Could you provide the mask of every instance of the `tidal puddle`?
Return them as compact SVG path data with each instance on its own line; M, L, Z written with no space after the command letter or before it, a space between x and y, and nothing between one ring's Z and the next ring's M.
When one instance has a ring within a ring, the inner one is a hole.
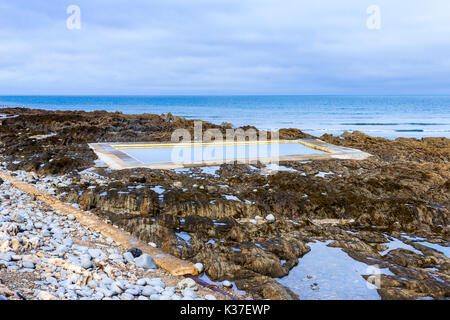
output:
M381 255L384 255L388 253L389 251L401 248L404 249L411 251L417 254L422 255L422 252L407 244L395 238L389 238L392 239L389 243L385 244L389 247L385 250L380 252Z
M159 194L160 195L161 195L166 191L160 186L154 186L156 187L151 187L150 190L152 190Z
M266 168L261 169L261 174L264 175L274 174L278 171L295 172L299 172L295 169L291 168L288 167L275 164L269 164L264 167Z
M150 190L152 190L158 194L158 198L160 203L161 203L164 197L164 195L163 195L165 191L165 189L164 189L160 186L154 186L156 187L151 187Z
M276 280L299 295L300 299L307 300L329 300L333 299L344 300L378 300L380 298L375 287L366 281L362 276L376 274L371 267L361 262L352 259L344 252L338 248L326 247L330 241L324 242L308 243L312 250L303 257L299 259L299 264L291 270L288 276ZM380 273L386 274L391 273L387 270L380 270Z
M320 171L319 173L314 176L324 178L328 175L332 175L335 173L331 171L326 172Z
M435 243L433 243L426 241L426 239L419 237L410 236L402 232L401 236L409 240L433 249L440 252L446 256L446 257L450 257L450 247L448 247Z
M215 282L209 279L209 277L205 274L207 273L202 273L204 274L200 277L198 278L208 283L208 284L217 285L215 286L220 287L222 286L222 282ZM238 295L242 296L246 295L246 292L238 289L235 283L230 281L231 285L232 283L232 288L234 292Z
M235 197L237 196L229 195L224 195L224 196L226 199L227 200L240 201L239 198Z
M186 243L189 248L191 246L190 239L191 241L191 237L188 233L184 232L180 232L175 234Z
M214 176L215 177L219 177L219 175L215 172L220 169L220 166L206 166L204 167L197 167L200 171L200 173ZM175 173L180 174L186 174L193 177L198 177L198 175L193 168L179 168L177 169L172 169Z
M220 166L210 166L208 167L201 167L200 169L203 174L206 174L211 175L215 177L219 177L220 176L216 174L216 171L220 169Z
M450 247L447 247L437 244L424 241L420 241L416 243L418 243L436 250L442 253L447 257L449 258L450 256Z
M417 241L422 241L426 239L422 238L409 235L405 233L400 233L400 234L402 237L408 239L406 240Z

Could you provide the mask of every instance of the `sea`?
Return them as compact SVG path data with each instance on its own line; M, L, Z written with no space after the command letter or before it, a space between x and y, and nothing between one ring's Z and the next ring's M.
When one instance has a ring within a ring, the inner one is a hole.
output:
M118 111L128 114L139 114L146 113L161 114L170 112L174 115L191 119L198 119L218 124L225 122L238 126L251 125L259 129L272 130L283 128L297 128L316 137L326 133L339 135L346 131L361 131L369 135L391 139L402 137L422 138L427 137L450 137L450 96L362 96L300 95L208 96L64 96L45 96L0 96L0 108L11 107L24 107L51 110L78 110L91 111L95 110Z

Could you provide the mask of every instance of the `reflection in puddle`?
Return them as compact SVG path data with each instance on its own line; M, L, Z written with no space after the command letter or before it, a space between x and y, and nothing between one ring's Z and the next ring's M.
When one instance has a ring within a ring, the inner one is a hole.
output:
M221 287L223 283L219 282L215 282L209 279L205 272L199 279L200 279L210 284L216 285L217 287ZM232 284L232 288L234 292L238 295L242 296L246 295L246 292L238 289L235 283L233 282L229 282Z
M269 164L264 167L266 168L261 169L261 174L263 175L267 175L276 173L278 171L297 172L299 172L295 169L291 168L288 167L275 164Z
M388 253L389 251L402 248L413 252L417 254L422 255L422 252L407 244L395 238L389 238L392 239L392 240L386 244L388 247L389 248L385 250L380 252L381 255L384 255Z
M447 247L437 244L424 241L419 241L421 242L416 242L418 243L436 250L442 253L447 257L450 257L450 247Z
M191 169L189 168L180 168L176 169L172 169L175 173L180 174L182 174L189 173Z
M229 195L224 195L224 196L226 199L227 200L240 201L239 198L235 197L237 196Z
M190 242L191 236L185 232L180 232L175 234L177 235L177 236L186 242L187 246L189 247L191 246Z
M331 171L325 172L320 171L319 173L314 176L324 178L328 175L332 175L335 173Z
M445 255L446 257L450 257L450 247L448 247L435 243L428 242L425 238L411 236L405 233L401 233L401 236L407 239L416 243L420 244L438 251Z
M212 220L214 224L216 227L219 226L227 226L228 224L227 223L219 222L215 222L218 220Z
M405 233L401 233L400 235L404 238L408 239L406 240L417 241L422 241L426 239L422 238L409 235Z
M160 195L161 195L166 191L160 186L154 186L156 187L151 187L150 190L152 190L159 194Z
M299 259L299 264L291 270L288 276L277 280L283 285L289 288L299 295L300 299L309 300L317 300L336 299L345 300L349 299L358 300L367 300L380 299L376 289L365 280L362 275L375 273L365 264L352 259L339 248L326 247L330 241L324 242L308 243L312 250L303 257ZM383 269L379 272L386 274Z
M220 166L206 166L204 167L198 167L198 168L202 174L206 174L211 175L215 177L219 177L220 176L216 174L216 171L220 169ZM177 169L173 169L174 172L178 174L187 174L194 177L198 176L198 174L196 173L194 168L181 168Z
M424 238L419 237L411 236L405 233L402 233L401 236L407 239L416 243L420 244L438 251L445 255L446 257L450 257L450 247L448 247L438 244L429 242Z
M216 171L220 169L220 166L210 166L206 167L201 167L200 169L203 174L214 175L212 176L218 177L218 174L217 176Z

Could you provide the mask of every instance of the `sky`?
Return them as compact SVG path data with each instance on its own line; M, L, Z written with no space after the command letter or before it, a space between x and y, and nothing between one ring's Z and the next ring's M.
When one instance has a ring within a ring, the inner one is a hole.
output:
M73 95L96 94L102 95L121 94L140 95L195 94L414 94L450 95L450 0L339 0L130 0L126 1L110 0L0 0L0 95L38 94ZM66 8L74 4L80 8L80 29L67 28L67 20L76 22ZM367 9L371 6L378 8L376 13Z

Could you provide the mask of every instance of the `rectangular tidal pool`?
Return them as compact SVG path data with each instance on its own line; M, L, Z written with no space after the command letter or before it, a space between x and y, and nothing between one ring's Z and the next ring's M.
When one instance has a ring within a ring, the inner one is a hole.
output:
M182 164L192 164L201 163L205 161L215 161L220 162L234 160L269 158L301 155L326 154L327 152L311 148L296 141L281 141L278 143L244 143L222 144L213 143L207 144L167 144L127 145L113 145L113 147L144 164L161 163L168 162Z

